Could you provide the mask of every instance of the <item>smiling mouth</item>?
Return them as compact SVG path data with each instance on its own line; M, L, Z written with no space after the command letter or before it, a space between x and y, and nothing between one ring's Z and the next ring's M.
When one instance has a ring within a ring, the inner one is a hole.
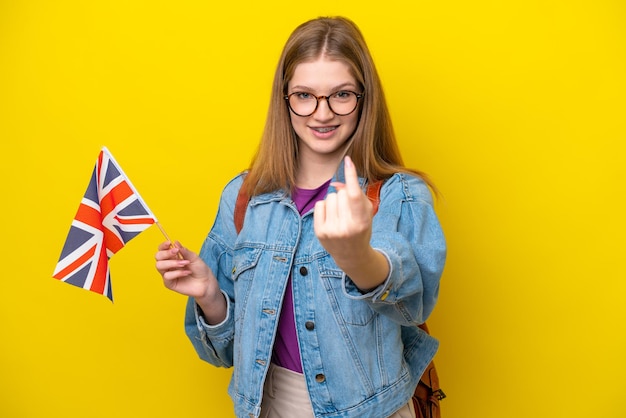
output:
M335 126L333 127L314 127L310 128L320 133L328 133L338 128Z

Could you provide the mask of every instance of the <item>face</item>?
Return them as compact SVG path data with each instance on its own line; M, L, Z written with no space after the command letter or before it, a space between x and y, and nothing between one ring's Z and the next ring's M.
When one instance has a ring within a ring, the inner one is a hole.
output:
M332 112L326 99L321 99L314 113L309 116L299 116L290 111L291 122L298 138L299 159L328 160L334 162L342 158L346 143L356 129L358 120L358 108L348 115L340 116ZM322 57L315 61L302 63L296 66L293 77L288 84L287 95L295 92L308 93L317 96L328 96L340 90L346 90L361 93L356 81L349 71L349 67L344 62L329 60Z

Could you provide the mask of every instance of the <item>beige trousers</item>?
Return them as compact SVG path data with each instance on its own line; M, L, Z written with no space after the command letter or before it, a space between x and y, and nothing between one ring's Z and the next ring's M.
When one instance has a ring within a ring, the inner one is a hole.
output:
M260 418L314 418L312 408L304 378L301 374L292 371L272 364L270 366L265 384ZM388 418L415 418L416 416L412 401L394 413Z

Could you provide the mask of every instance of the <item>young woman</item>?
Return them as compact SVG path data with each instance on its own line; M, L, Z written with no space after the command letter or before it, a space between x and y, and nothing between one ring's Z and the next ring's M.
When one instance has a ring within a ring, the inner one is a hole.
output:
M414 417L411 396L423 371L436 352L438 342L417 327L434 309L446 253L445 240L433 207L431 194L423 176L402 166L381 84L365 41L356 25L345 18L317 18L299 26L288 39L277 67L265 131L250 169L232 180L223 191L216 220L198 255L176 243L164 242L159 247L156 266L168 288L189 296L185 330L201 358L217 366L235 367L229 389L237 417L376 417ZM234 211L241 187L250 195L241 232L235 228ZM377 215L364 191L367 184L383 180Z

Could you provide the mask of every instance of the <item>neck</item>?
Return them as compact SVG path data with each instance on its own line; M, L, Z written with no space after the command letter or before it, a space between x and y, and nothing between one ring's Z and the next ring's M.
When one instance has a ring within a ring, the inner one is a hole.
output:
M298 166L296 178L296 186L306 189L314 189L320 186L325 182L332 178L337 171L350 145L350 140L345 145L332 154L321 155L317 154L313 155L305 155L306 153L299 153L298 158Z
M333 177L337 170L343 156L341 155L336 158L330 159L323 161L313 161L309 159L300 159L298 169L296 180L296 185L301 188L306 189L315 189Z

